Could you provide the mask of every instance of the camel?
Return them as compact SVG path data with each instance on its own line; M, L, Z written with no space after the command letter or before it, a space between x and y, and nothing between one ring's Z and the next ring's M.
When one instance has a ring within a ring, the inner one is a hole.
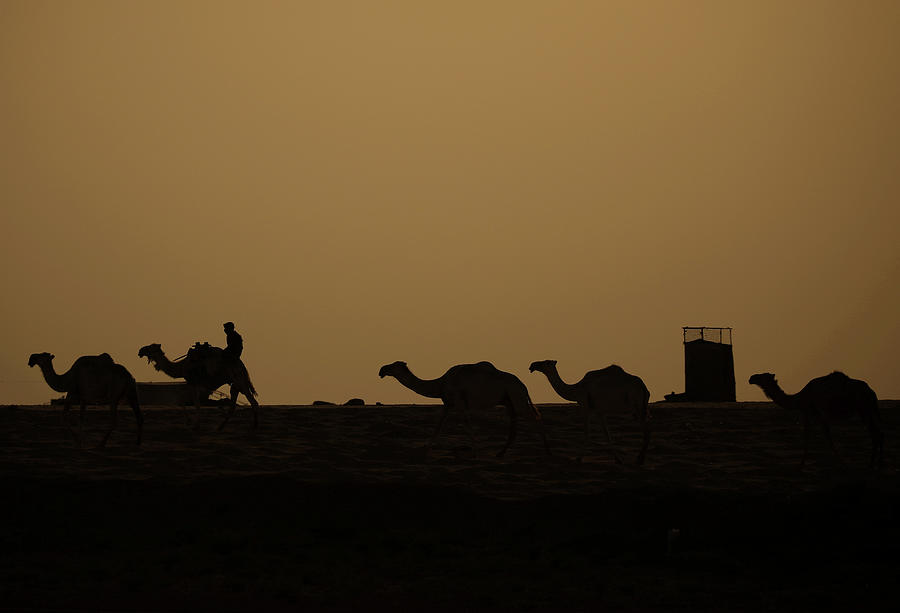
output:
M614 447L606 419L606 410L630 410L643 429L643 444L636 461L638 465L643 465L650 438L649 417L649 391L641 379L628 373L615 364L602 369L587 372L578 383L568 384L563 381L558 373L556 360L534 361L529 368L530 372L538 371L545 374L556 393L565 399L577 403L580 408L584 426L584 434L582 455L586 454L590 439L590 416L592 411L598 413L605 431L611 452L617 463L622 463L620 455Z
M768 398L781 407L799 410L803 420L803 455L801 461L801 468L807 459L810 428L812 418L818 418L822 423L826 438L835 456L839 458L838 452L831 435L829 419L845 417L854 411L859 414L868 428L872 441L872 448L870 466L883 467L883 433L880 426L880 418L876 394L864 381L853 379L841 372L835 371L830 374L810 380L798 393L788 394L781 389L774 375L770 373L760 373L752 375L749 379L749 383L760 387Z
M208 395L222 385L229 384L231 404L228 413L217 429L221 431L232 416L236 407L238 395L243 394L251 404L253 415L252 429L256 429L258 425L258 402L256 398L257 393L251 381L246 367L240 359L226 354L221 348L206 345L201 348L189 350L187 358L173 362L167 358L159 343L155 343L139 348L138 357L147 357L148 363L152 363L156 370L161 371L171 377L185 379L193 394L195 408L199 414L201 394Z
M469 416L469 410L485 410L499 405L507 407L510 420L509 433L506 443L496 455L502 457L515 439L518 412L531 409L540 428L540 432L546 452L550 452L540 412L531 401L526 387L515 375L499 370L489 362L455 365L437 379L427 380L420 379L412 373L405 362L397 361L380 367L379 377L393 376L403 385L425 397L442 399L443 409L434 433L426 445L426 454L439 435L451 407L459 407L463 412L467 429L474 442Z
M126 398L133 410L137 426L137 445L141 445L143 417L138 400L135 380L125 367L114 362L110 355L106 353L94 356L82 356L77 359L69 370L62 374L56 374L52 361L55 356L47 352L31 354L28 364L29 368L38 365L47 383L54 391L66 393L63 416L63 421L79 447L82 445L84 415L87 404L109 402L111 413L111 424L98 446L103 448L117 424L117 412L119 401ZM79 433L75 433L69 420L69 410L74 402L80 403L79 424Z

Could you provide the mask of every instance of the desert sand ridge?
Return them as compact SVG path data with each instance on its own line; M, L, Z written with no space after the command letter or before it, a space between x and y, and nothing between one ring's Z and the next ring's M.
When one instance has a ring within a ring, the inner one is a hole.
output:
M139 448L129 437L112 437L104 450L73 448L54 408L0 408L0 484L3 488L0 576L0 600L9 608L84 610L309 610L562 611L607 610L858 610L890 600L900 568L900 527L895 516L900 496L895 447L886 445L883 471L868 469L870 439L858 423L832 425L844 462L836 462L823 436L811 438L807 466L799 469L799 415L766 402L706 405L657 403L651 406L654 434L645 465L617 464L600 442L578 463L584 427L573 404L539 405L554 454L548 458L534 421L524 420L515 446L501 459L493 453L506 440L507 417L501 409L470 416L479 453L475 454L461 415L452 414L427 457L424 446L442 409L440 405L260 407L260 428L252 432L250 410L239 411L228 430L215 432L221 409L205 409L197 431L185 427L179 408L148 406L145 411L145 440ZM606 416L620 446L640 448L643 431L628 413ZM900 424L900 402L880 402L886 440L896 440ZM88 439L106 424L87 419ZM124 413L121 427L133 427L133 416Z
M448 419L444 434L426 457L424 445L442 407L433 404L350 407L262 407L259 431L252 434L247 410L239 411L233 431L214 432L219 409L208 409L197 431L185 427L178 408L145 406L144 442L140 449L124 438L113 438L105 451L79 450L67 445L57 411L44 406L1 409L0 474L82 479L109 478L149 478L192 482L222 475L284 474L299 481L345 480L376 483L427 482L442 486L460 486L484 495L513 499L533 498L551 494L587 494L631 484L758 490L767 492L809 488L844 474L865 474L869 448L865 430L852 423L833 426L843 462L836 461L822 436L810 439L810 465L799 471L799 417L767 402L725 403L710 405L652 403L654 438L646 470L613 462L603 444L597 443L581 468L574 459L580 454L583 433L580 415L572 404L540 404L553 454L545 458L540 431L533 422L523 422L519 444L500 460L491 455L504 440L506 415L501 410L471 415L471 426L477 436L475 452L461 415ZM628 414L607 416L623 447L641 448L643 429ZM898 401L882 401L887 440L895 437ZM886 447L886 471L894 466L891 448ZM133 428L129 414L121 426ZM89 421L85 428L101 428Z

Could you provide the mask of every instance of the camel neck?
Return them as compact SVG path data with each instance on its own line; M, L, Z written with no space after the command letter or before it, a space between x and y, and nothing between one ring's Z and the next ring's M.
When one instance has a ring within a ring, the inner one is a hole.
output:
M787 408L792 408L794 397L783 391L777 383L773 385L769 385L763 388L764 393L774 402L778 405Z
M64 375L60 375L55 372L52 362L47 363L41 363L39 366L47 384L55 391L60 392L69 392L68 378Z
M423 396L431 398L441 398L443 390L443 377L430 380L424 380L417 377L407 368L395 375L398 381L406 387Z
M572 401L577 401L577 395L575 386L565 383L561 378L555 366L547 371L542 371L547 377L551 385L558 395L567 400Z
M163 353L155 362L155 368L174 378L183 378L184 376L182 363L177 363L170 361Z

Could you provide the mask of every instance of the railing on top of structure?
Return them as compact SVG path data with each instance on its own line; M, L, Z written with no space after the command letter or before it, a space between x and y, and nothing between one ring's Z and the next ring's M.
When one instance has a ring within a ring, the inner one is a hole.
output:
M731 345L732 343L732 327L687 326L683 326L683 342L686 343L699 340Z

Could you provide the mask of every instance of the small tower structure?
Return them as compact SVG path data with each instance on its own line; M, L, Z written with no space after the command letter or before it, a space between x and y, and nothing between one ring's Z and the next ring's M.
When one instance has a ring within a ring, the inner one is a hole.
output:
M732 402L736 401L736 393L732 339L732 327L684 326L683 331L685 374L685 385L684 400L691 401Z

